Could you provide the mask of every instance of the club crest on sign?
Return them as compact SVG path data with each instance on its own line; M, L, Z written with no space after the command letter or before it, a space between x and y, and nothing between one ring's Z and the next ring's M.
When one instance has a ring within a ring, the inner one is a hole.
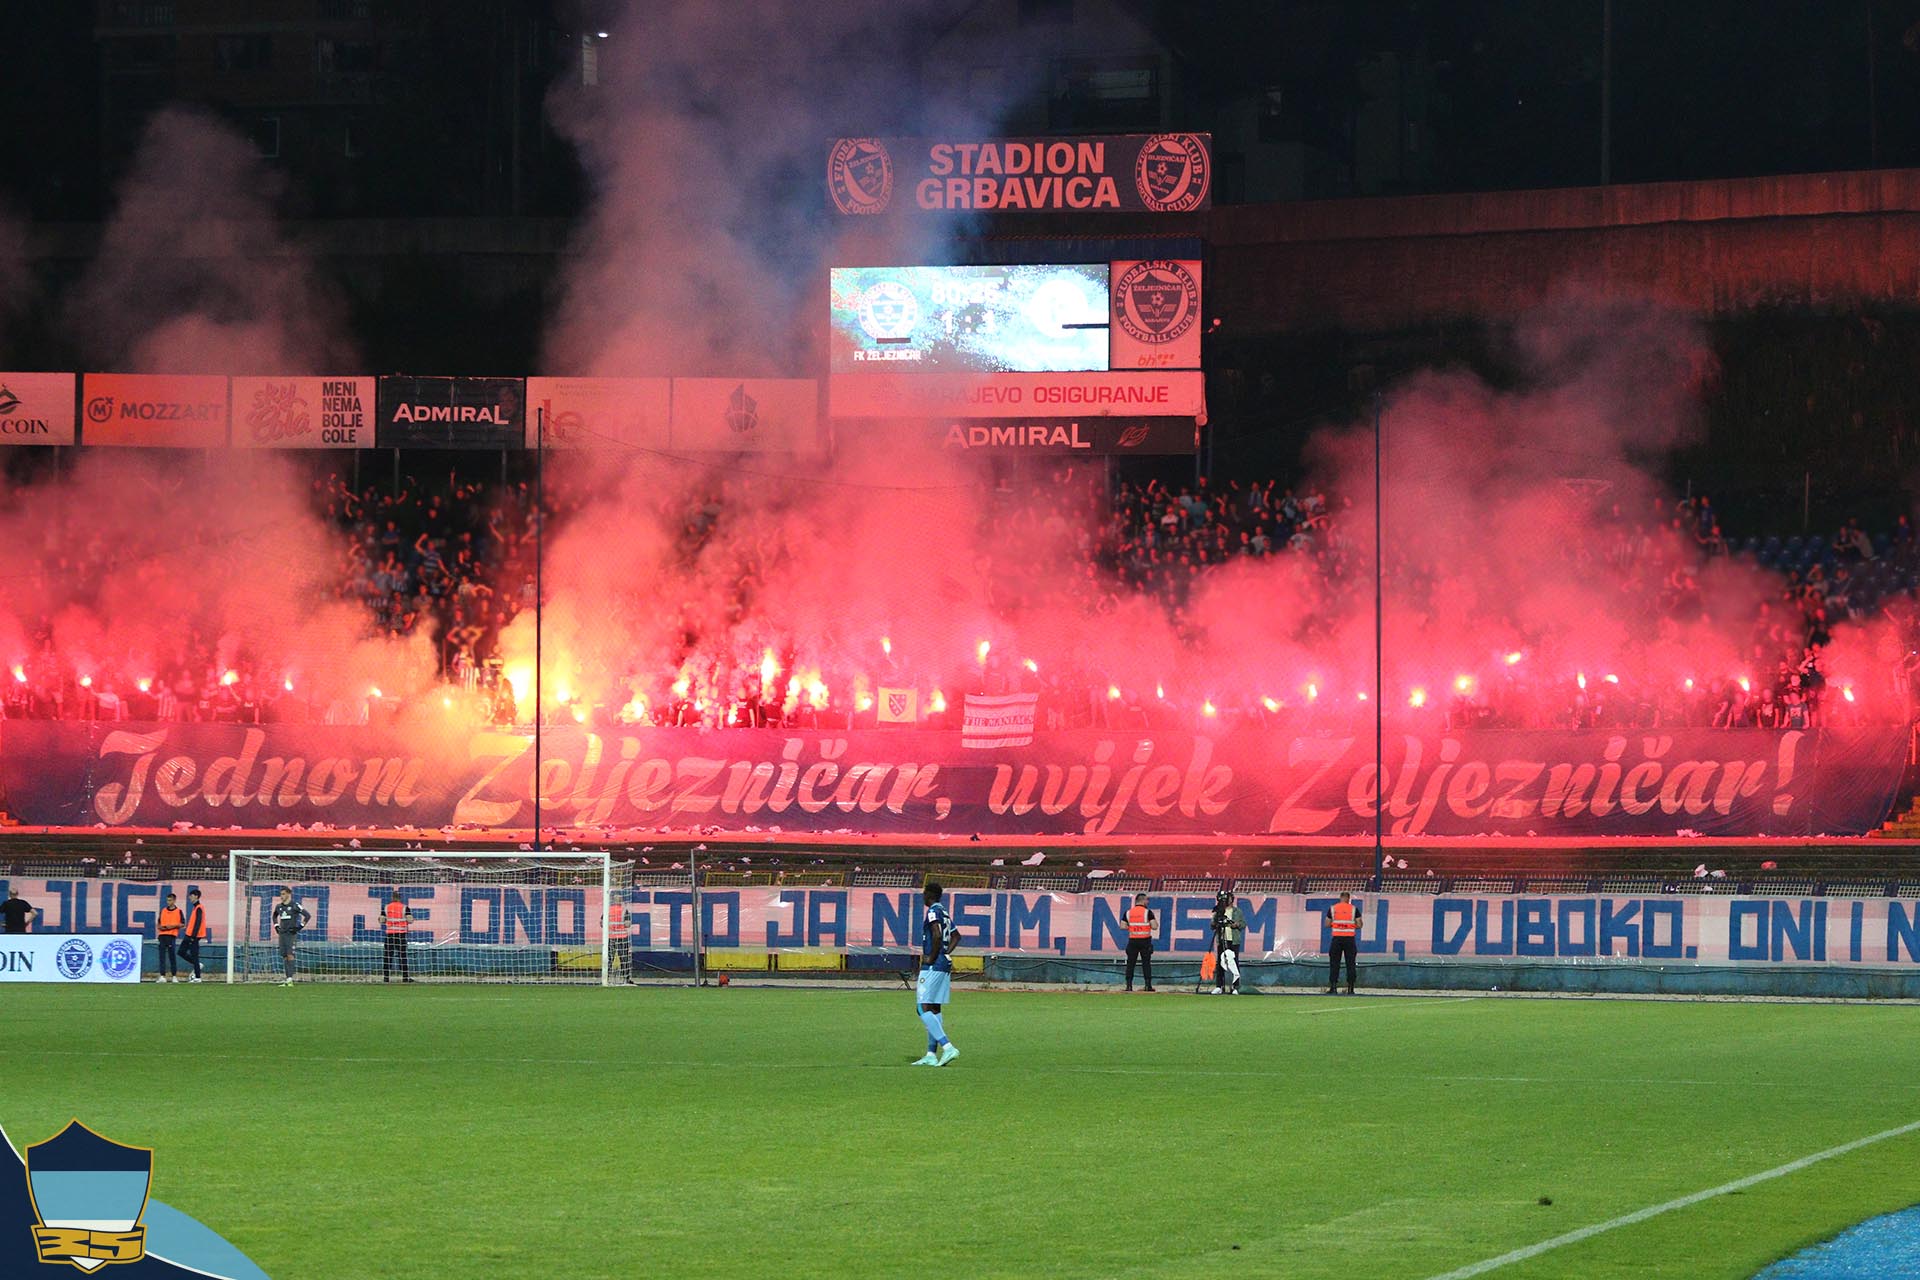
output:
M62 976L76 981L84 977L92 968L94 956L91 946L80 938L74 937L61 944L55 953L55 966Z
M1157 134L1145 141L1139 153L1135 170L1136 185L1142 201L1154 212L1186 212L1195 209L1206 199L1210 184L1210 171L1206 147L1196 134Z
M891 157L882 141L874 138L843 138L838 140L830 152L828 166L828 185L834 204L840 212L850 214L877 214L885 211L890 204L894 178Z
M746 392L744 384L739 384L729 393L725 415L725 420L732 433L743 434L752 432L758 426L757 400Z
M1139 342L1158 345L1176 341L1190 331L1199 314L1199 286L1188 269L1177 261L1142 261L1130 267L1115 285L1119 325L1126 335Z
M139 949L123 938L114 938L101 948L98 959L101 969L113 979L123 979L136 970L140 962Z
M882 281L871 286L862 293L859 304L859 319L863 331L874 341L898 340L910 336L919 319L919 305L912 292L896 281Z

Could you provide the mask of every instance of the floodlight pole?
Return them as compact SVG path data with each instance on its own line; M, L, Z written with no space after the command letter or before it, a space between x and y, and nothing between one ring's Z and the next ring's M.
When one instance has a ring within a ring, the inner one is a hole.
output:
M534 495L535 565L535 600L534 604L535 656L533 715L533 850L537 854L542 851L541 777L542 699L543 568L544 518L544 405L536 409L536 461Z
M1374 696L1376 789L1374 835L1374 859L1370 890L1377 893L1381 890L1384 861L1384 812L1387 792L1384 767L1384 713L1385 697L1384 678L1383 617L1384 529L1382 463L1382 418L1380 394L1376 390L1373 399L1375 577L1375 685Z

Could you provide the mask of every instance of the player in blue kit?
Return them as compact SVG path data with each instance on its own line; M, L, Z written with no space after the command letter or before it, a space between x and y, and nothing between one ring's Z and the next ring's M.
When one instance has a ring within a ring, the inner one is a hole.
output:
M944 1066L957 1058L959 1052L946 1036L942 1024L941 1011L951 994L952 950L955 943L949 911L942 902L943 888L936 882L928 881L924 889L924 939L916 990L916 1002L919 1016L927 1030L927 1053L911 1065L920 1066Z

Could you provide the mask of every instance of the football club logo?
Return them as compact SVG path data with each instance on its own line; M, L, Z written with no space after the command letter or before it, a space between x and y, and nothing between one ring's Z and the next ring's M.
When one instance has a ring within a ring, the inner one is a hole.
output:
M194 1277L200 1280L268 1280L264 1272L229 1242L204 1225L150 1195L155 1163L152 1150L111 1140L74 1119L59 1134L18 1151L0 1129L0 1276L58 1274L69 1266L92 1275L119 1264L134 1264L127 1274L145 1277Z
M729 394L725 416L726 424L733 433L742 434L753 432L758 425L757 400L746 393L744 384L740 384Z
M98 960L103 971L114 979L123 979L136 969L140 962L139 950L131 943L122 938L115 938L102 947Z
M1186 267L1175 261L1143 261L1132 266L1115 285L1117 319L1124 333L1138 342L1157 345L1176 341L1191 329L1199 315L1199 287Z
M882 213L890 206L894 178L891 158L883 142L874 138L843 138L838 140L830 152L828 164L828 187L835 206L841 213L862 215Z
M904 717L908 712L912 700L909 694L903 691L889 690L887 699L889 715L896 719Z
M56 968L65 978L76 981L85 977L92 967L94 960L92 948L82 938L74 937L60 945L55 954Z
M146 1207L152 1168L152 1151L112 1142L74 1120L56 1136L26 1149L27 1182L36 1222L33 1233L41 1263L69 1263L86 1272L111 1264L139 1262L145 1255L145 1229L141 1222Z
M1136 161L1135 176L1139 195L1148 208L1156 212L1186 212L1195 209L1206 199L1210 184L1210 172L1206 147L1198 136L1185 133L1154 135L1143 144Z
M898 340L910 336L919 319L919 305L911 291L896 281L883 281L871 286L862 293L859 306L859 319L863 331L874 341Z

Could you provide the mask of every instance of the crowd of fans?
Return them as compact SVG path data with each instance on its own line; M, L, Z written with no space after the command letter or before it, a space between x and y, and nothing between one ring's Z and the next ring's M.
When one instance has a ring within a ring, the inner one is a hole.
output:
M1679 635L1707 610L1700 579L1717 558L1745 557L1779 571L1779 595L1758 604L1737 669L1681 675L1658 663L1623 663L1623 672L1573 670L1515 623L1509 652L1390 694L1392 713L1447 727L1804 727L1858 722L1867 712L1851 681L1877 678L1899 695L1871 701L1906 712L1920 642L1911 607L1917 549L1907 520L1876 538L1851 521L1827 540L1728 540L1710 500L1700 497L1601 514L1595 535L1551 547L1588 588L1652 606L1650 646ZM1176 633L1199 638L1187 609L1208 572L1238 561L1293 557L1320 587L1294 638L1310 647L1318 620L1350 615L1372 589L1370 544L1353 525L1351 500L1276 483L1117 483L1101 468L1063 466L1040 482L999 487L983 514L1007 545L1064 548L1082 576L1063 584L1056 554L978 565L989 607L1012 616L1040 602L1101 615L1140 595L1158 602ZM364 612L368 637L427 644L443 690L499 724L523 722L532 712L502 668L501 633L538 602L533 555L542 524L529 483L452 473L354 485L336 469L312 480L313 507L339 539L338 596ZM396 711L377 691L319 703L273 655L222 653L218 637L183 634L145 676L101 666L82 673L54 651L52 621L43 618L0 686L0 715L9 718L360 722ZM1036 691L1041 727L1164 727L1210 717L1226 724L1312 728L1371 718L1364 691L1311 687L1233 692L1124 687L1073 654L1051 655L1045 669L1008 654L981 655L943 695L922 689L918 723L949 726L959 714L945 699L966 692ZM874 685L815 687L782 664L720 672L709 666L694 679L660 678L661 697L582 699L562 712L572 718L683 725L876 724ZM1417 537L1389 547L1393 624L1412 651L1461 589ZM1883 608L1898 624L1907 656L1899 671L1832 673L1826 658L1834 627ZM765 539L741 539L707 586L737 618L797 530L774 524ZM682 502L678 551L698 559L728 507L755 501L753 478L725 477ZM78 582L113 567L113 552L77 520L59 554L27 570ZM549 502L548 527L562 529L575 510ZM639 683L630 672L612 672L621 690Z

